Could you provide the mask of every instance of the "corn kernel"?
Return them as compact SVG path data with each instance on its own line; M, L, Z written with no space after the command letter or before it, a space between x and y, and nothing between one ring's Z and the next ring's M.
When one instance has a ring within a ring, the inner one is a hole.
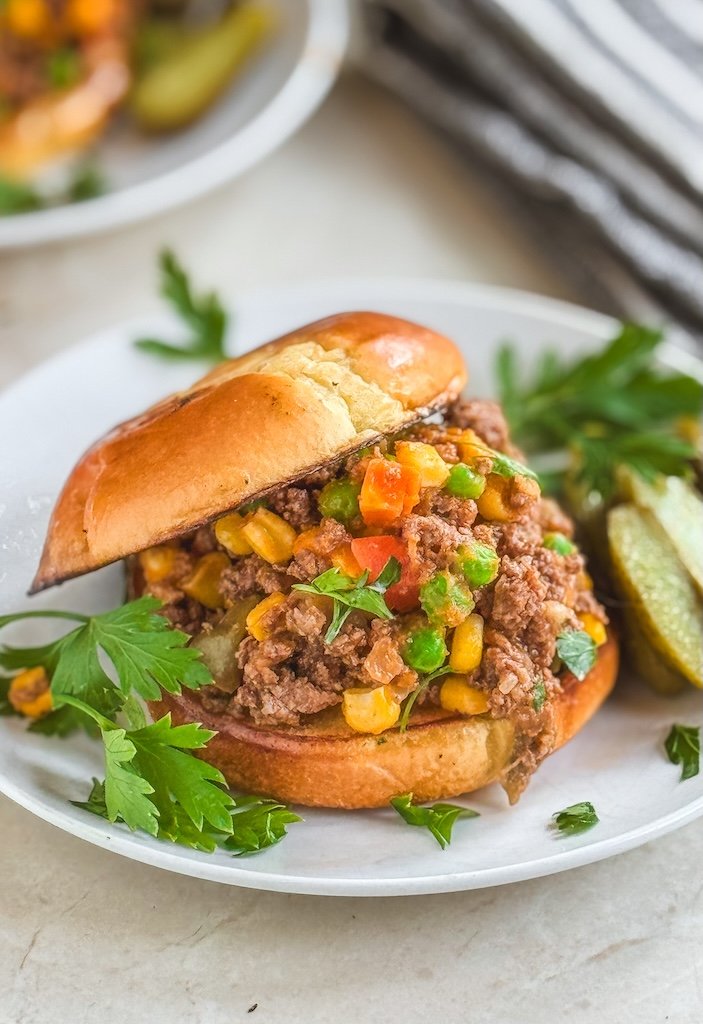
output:
M359 578L362 574L362 570L357 560L353 554L350 543L344 543L334 550L331 555L332 564L343 574L354 579Z
M587 590L593 590L594 584L592 578L586 569L582 567L577 577L577 583L580 589Z
M488 701L487 696L484 692L473 687L468 684L465 677L460 675L448 675L442 684L439 696L441 706L447 710L454 711L467 715L477 715L485 713L488 709Z
M9 28L15 35L29 39L38 39L50 32L52 25L52 20L48 6L44 0L8 0L5 10L5 17Z
M345 721L353 731L375 735L381 733L395 725L400 715L400 707L390 686L382 686L371 689L365 688L352 688L345 691L343 696L342 711Z
M151 584L160 582L169 576L174 571L178 552L176 548L161 545L147 549L139 554L139 561L146 582Z
M602 646L607 640L607 631L605 626L596 616L587 612L579 614L579 618L583 626L584 631L593 639L597 646Z
M449 664L454 673L468 673L478 668L481 662L483 650L483 634L484 620L480 615L473 613L462 623L456 627L452 641Z
M509 478L499 476L495 474L491 474L487 477L485 489L477 500L478 511L484 519L490 522L506 523L518 519L521 513L509 506L507 498L511 483Z
M247 616L246 621L247 630L257 641L262 642L268 638L269 632L262 622L262 618L273 608L279 605L285 601L285 595L279 592L275 592L262 600L251 610Z
M486 445L476 433L470 429L464 429L456 442L462 462L470 463L473 459L490 457L490 453L486 451Z
M266 509L260 507L246 523L242 529L242 533L255 552L266 561L272 564L289 561L293 554L293 546L296 539L296 531L282 518Z
M66 12L66 20L71 30L78 35L87 35L105 30L115 18L118 12L116 0L69 0Z
M243 533L243 528L247 520L238 513L234 512L219 519L215 524L214 531L218 543L228 551L237 556L251 554L253 549Z
M28 717L39 718L49 713L53 706L50 683L45 671L42 667L35 667L22 672L13 678L8 691L8 700L15 710Z
M419 487L441 487L446 481L449 475L450 467L442 458L436 449L432 445L420 442L400 441L395 446L395 454L398 462L408 468L413 469L419 474Z
M210 609L216 609L224 607L225 601L220 589L220 580L222 572L231 564L227 555L221 552L212 552L200 557L192 573L182 584L182 588L187 595Z

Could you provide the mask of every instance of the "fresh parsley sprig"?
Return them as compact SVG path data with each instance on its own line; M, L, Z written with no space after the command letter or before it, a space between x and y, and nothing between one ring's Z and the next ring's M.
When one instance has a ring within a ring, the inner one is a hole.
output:
M253 855L279 843L287 834L287 824L303 821L301 817L275 801L252 796L232 797L231 814L232 831L220 832L215 830L197 829L185 813L175 803L170 811L171 824L176 824L176 831L163 820L159 820L158 838L173 841L210 854L219 847L237 856ZM74 805L108 820L104 783L94 777L91 791L86 801L73 801Z
M599 821L595 808L591 802L585 801L570 806L552 815L552 827L562 836L578 835L594 827Z
M294 584L293 589L321 596L331 597L333 604L333 617L324 637L325 643L331 644L353 610L362 610L370 613L379 618L388 619L393 618L393 614L389 609L383 596L389 587L400 580L401 566L398 560L391 556L374 582L369 584L369 571L365 572L357 579L344 575L338 568L332 568L319 575L308 584Z
M204 748L214 734L195 723L173 726L169 714L151 724L135 730L123 728L80 700L63 693L58 699L91 717L99 727L105 751L105 778L103 789L107 819L112 822L120 820L133 830L140 829L155 837L159 836L177 841L184 837L180 827L184 820L194 827L199 839L198 848L203 848L205 824L225 833L233 831L229 810L233 805L232 798L223 787L226 782L220 771L187 751ZM187 845L193 845L191 830L186 831Z
M42 666L51 680L52 693L56 695L71 694L110 719L127 696L134 691L146 700L158 699L162 688L172 693L180 693L182 687L196 689L212 681L211 673L202 662L197 648L187 646L189 639L188 635L171 627L163 616L156 614L162 603L147 595L111 611L93 616L70 612L48 611L21 612L0 617L0 629L12 623L32 618L59 618L79 623L74 629L57 640L38 647L18 647L4 646L0 648L0 668L14 670ZM99 658L102 651L116 672L117 686L106 673Z
M174 727L169 714L149 725L136 695L156 700L163 690L179 694L183 687L194 689L213 681L196 648L185 646L190 638L156 614L161 602L148 596L101 615L86 616L79 613L50 611L23 612L0 617L0 628L25 619L52 618L79 624L59 639L38 647L0 647L0 666L13 670L42 666L50 679L54 711L31 724L32 731L64 736L80 725L104 742L105 781L94 780L89 798L76 806L157 837L210 853L220 846L238 855L257 852L282 840L287 824L300 819L281 804L256 798L233 798L224 788L225 780L220 771L192 751L203 751L214 733L193 722ZM8 695L11 679L0 679L0 714L13 714ZM103 669L105 659L113 669L115 681ZM124 727L117 717L127 720Z
M572 483L586 492L596 491L607 499L615 489L615 468L626 464L648 479L658 474L685 475L696 448L678 436L674 425L681 416L699 416L703 408L703 384L681 373L663 373L651 365L652 358L664 338L661 332L634 324L624 324L609 344L593 355L564 361L555 351L545 351L531 379L521 369L514 349L506 345L500 350L496 365L500 399L517 443L529 453L539 453L550 472L540 475L543 483L548 479L557 491Z
M200 360L215 364L225 359L224 344L229 316L214 291L197 296L193 291L187 273L172 251L165 249L160 254L159 261L161 276L161 294L169 302L191 332L191 336L181 345L174 345L155 338L141 338L135 341L136 347L147 353L170 360Z
M410 825L427 828L443 850L451 843L453 828L457 820L479 817L479 813L471 809L448 803L439 803L429 806L420 806L413 803L413 793L407 793L391 799L390 803L400 816Z
M565 630L558 635L556 643L557 654L564 664L581 682L595 665L597 658L597 647L592 637L583 630Z
M681 772L680 781L685 781L699 774L700 768L700 758L701 746L700 727L673 724L665 742L665 750L671 763L681 765Z

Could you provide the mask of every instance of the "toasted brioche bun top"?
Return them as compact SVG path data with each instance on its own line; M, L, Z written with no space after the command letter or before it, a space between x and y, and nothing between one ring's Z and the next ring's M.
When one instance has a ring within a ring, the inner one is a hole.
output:
M401 428L454 401L467 380L460 352L449 339L418 325L383 314L358 312L335 315L304 327L217 367L187 390L171 396L113 430L85 453L69 476L53 512L32 593L188 532L257 497Z

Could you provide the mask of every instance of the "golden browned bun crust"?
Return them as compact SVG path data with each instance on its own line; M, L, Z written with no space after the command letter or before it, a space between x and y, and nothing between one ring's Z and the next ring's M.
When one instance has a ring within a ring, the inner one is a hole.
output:
M349 809L385 806L392 797L411 791L417 800L426 801L453 797L476 790L502 777L513 759L514 728L508 720L495 720L486 715L469 717L434 709L415 711L405 734L391 729L379 737L355 733L346 726L338 709L315 716L308 724L298 727L258 726L237 717L208 713L196 693L189 691L177 696L165 692L161 701L149 704L155 717L170 711L176 724L197 721L217 732L203 755L222 771L232 788L273 797L288 803ZM614 686L618 665L618 644L612 634L600 650L597 664L581 683L570 673L562 680L563 692L555 699L556 747L562 746L579 731L601 705Z
M332 316L302 328L238 358L223 363L183 393L170 396L141 415L115 428L82 457L67 481L54 510L32 593L195 529L247 501L404 427L457 398L467 377L460 353L450 340L423 327L383 314L356 312Z

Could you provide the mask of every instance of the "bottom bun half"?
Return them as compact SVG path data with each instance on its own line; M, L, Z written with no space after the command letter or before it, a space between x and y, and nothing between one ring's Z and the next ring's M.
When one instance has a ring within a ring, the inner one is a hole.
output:
M421 802L453 797L468 793L499 779L513 761L515 729L508 720L495 720L486 715L467 717L436 709L419 709L404 733L394 728L377 737L354 732L345 724L338 707L317 715L309 722L298 727L262 726L234 716L207 712L197 693L186 691L179 695L164 693L162 700L149 703L155 717L170 712L175 724L196 721L217 733L203 752L209 762L219 768L232 788L275 798L285 803L352 809L385 806L392 797L409 791ZM612 634L599 651L598 662L582 682L569 673L562 681L562 692L555 698L556 750L574 736L600 707L614 685L618 667L618 645Z

